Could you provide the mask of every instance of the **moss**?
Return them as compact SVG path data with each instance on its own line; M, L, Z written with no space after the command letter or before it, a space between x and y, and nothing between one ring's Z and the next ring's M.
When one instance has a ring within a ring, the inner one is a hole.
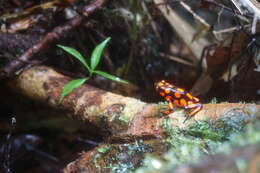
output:
M107 152L111 150L111 146L110 145L106 145L108 146L100 147L98 148L96 153L92 158L92 160L94 164L96 167L97 168L100 170L101 170L100 163L99 165L99 160L103 158L103 157Z
M209 103L212 104L216 104L217 102L217 98L215 97L213 97L210 101Z
M248 144L253 144L260 143L260 120L258 119L251 120L251 123L245 126L245 124L251 116L248 114L246 114L242 111L232 110L228 112L223 117L215 121L206 120L200 121L195 122L187 127L183 128L179 128L171 125L169 120L167 119L164 120L163 125L167 137L165 140L169 147L169 150L165 153L159 156L147 154L143 162L143 166L137 169L134 173L155 173L159 172L161 173L169 171L173 171L179 166L184 164L193 163L195 164L199 162L202 156L215 154L218 153L227 154L231 152L234 148L247 145ZM236 165L239 170L243 171L247 167L246 162L238 158Z
M129 119L128 119L124 116L122 115L118 117L118 121L119 119L120 121L125 123L129 123Z
M104 154L110 150L112 148L109 146L105 146L107 147L101 147L97 149L98 153L100 153Z
M247 167L247 165L248 163L246 162L249 162L242 158L237 158L235 161L236 166L238 169L240 173L241 171L241 173L246 171Z
M146 153L150 151L149 146L142 141L144 140L137 140L133 143L129 144L123 144L119 147L118 148L117 147L118 153L112 156L109 162L110 173L126 173L132 171L138 166L140 166L141 161L143 157L144 153Z
M114 104L108 108L101 114L99 116L99 124L102 124L102 128L109 129L110 133L116 133L121 132L127 129L129 124L129 119L125 116L124 105L122 104ZM104 126L105 124L105 128Z
M96 153L92 158L93 162L100 172L106 172L110 171L112 173L126 173L130 171L133 171L136 167L140 166L142 160L144 156L144 153L151 152L151 150L148 144L144 143L144 141L142 140L136 140L135 142L127 144L107 145L101 147L96 149Z
M251 144L255 144L260 143L260 120L255 119L253 122L247 125L244 131L244 133L234 133L230 135L229 140L222 143L221 146L222 147L217 148L217 152L220 153L224 153L222 154L228 153L233 149L237 147L239 147Z
M255 112L256 111L237 109L232 109L220 118L214 121L208 119L197 121L181 128L177 126L172 126L170 119L165 118L162 125L166 136L159 144L164 147L164 149L142 140L136 140L135 142L127 144L119 144L98 148L93 160L101 172L122 173L132 172L139 173L149 173L173 171L178 167L184 164L192 163L195 164L199 162L204 155L212 155L218 153L223 153L228 154L236 147L260 142L260 121L256 119L252 120L251 112ZM243 161L243 157L235 161L237 169L243 171L247 166L247 162ZM246 127L245 124L249 122L251 122ZM163 153L160 153L166 149L167 151ZM158 154L152 153L156 150Z
M222 142L229 139L230 134L240 132L243 130L245 120L244 116L237 115L239 116L229 117L223 117L219 119L216 121L204 120L195 122L195 123L190 125L187 129L182 130L182 133L186 134L191 136L198 137L201 139L209 139L209 140Z

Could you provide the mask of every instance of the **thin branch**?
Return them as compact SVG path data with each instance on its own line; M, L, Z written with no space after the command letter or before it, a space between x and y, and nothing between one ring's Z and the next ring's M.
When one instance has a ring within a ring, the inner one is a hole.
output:
M211 27L207 22L193 11L190 7L191 6L188 6L185 2L181 1L180 2L180 3L184 9L185 8L189 13L191 13L194 18L196 19L208 29L212 28Z
M222 34L226 33L233 32L239 29L239 27L237 26L233 27L227 28L226 29L216 30L218 31L214 30L213 31L214 36L215 35ZM246 28L250 27L249 23L248 25L245 25L244 28Z
M190 66L194 66L194 64L180 57L178 57L176 56L163 53L159 53L161 54L159 55L170 59L176 62L186 65Z

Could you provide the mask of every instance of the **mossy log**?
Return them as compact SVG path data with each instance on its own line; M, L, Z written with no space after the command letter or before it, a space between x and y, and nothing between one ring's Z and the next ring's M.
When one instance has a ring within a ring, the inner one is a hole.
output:
M167 146L163 148L163 145L151 144L150 141L160 142L165 133L165 119L172 126L185 127L195 121L207 118L216 120L224 116L232 116L237 114L248 117L243 120L247 120L255 116L259 116L259 107L254 104L239 104L233 103L211 104L204 104L203 109L190 119L184 123L183 122L187 113L182 109L178 109L172 114L165 116L160 113L162 106L155 104L149 104L134 98L126 97L96 88L86 84L76 89L70 94L64 98L63 102L59 102L61 92L65 84L69 82L71 78L65 76L48 67L42 66L36 66L23 72L14 80L9 84L16 91L32 99L46 104L56 109L62 109L71 117L91 124L95 130L106 132L103 134L109 135L108 144L101 145L86 153L82 153L80 157L65 168L63 172L99 172L103 165L114 162L111 155L126 153L127 158L129 158L129 165L133 164L131 157L135 163L135 167L141 161L145 153L150 153L156 151L162 152ZM146 149L133 157L127 156L129 145L132 150L137 145L135 152L139 152L140 149ZM120 151L127 145L126 151ZM142 144L136 143L136 141L143 141ZM105 168L104 172L112 170Z
M253 104L237 104L233 103L213 104L204 104L202 110L189 120L184 123L183 122L187 113L182 109L178 109L173 113L166 116L161 114L159 110L163 107L156 104L149 104L134 98L126 97L106 91L85 84L75 90L70 94L64 98L63 102L59 102L62 89L71 79L57 72L51 68L43 66L36 66L21 73L10 85L16 91L34 100L36 100L51 106L56 109L62 109L71 117L91 124L95 130L104 132L104 134L108 134L112 139L121 140L133 140L137 138L157 138L163 136L163 129L162 125L165 118L170 119L173 125L177 125L181 127L189 124L189 122L206 118L211 118L216 119L233 110L234 111L243 112L250 115L259 114L257 106Z

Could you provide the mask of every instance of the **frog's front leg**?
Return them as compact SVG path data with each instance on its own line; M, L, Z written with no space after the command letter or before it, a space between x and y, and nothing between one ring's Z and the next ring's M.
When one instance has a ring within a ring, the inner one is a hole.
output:
M172 97L167 97L165 98L166 100L168 105L168 109L164 111L163 110L163 114L166 114L167 115L173 112L173 108L174 108L173 102L171 98Z

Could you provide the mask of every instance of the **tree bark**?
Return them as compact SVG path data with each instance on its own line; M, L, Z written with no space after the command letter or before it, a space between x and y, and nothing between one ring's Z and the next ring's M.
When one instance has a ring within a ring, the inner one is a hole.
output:
M137 138L155 138L162 137L164 133L163 124L166 119L170 120L172 125L176 125L181 127L185 127L195 120L199 120L207 118L216 119L231 112L232 113L240 112L251 117L256 114L259 116L258 106L251 104L238 104L234 103L212 104L204 104L202 110L189 120L184 123L184 119L186 118L186 112L182 109L176 109L175 112L169 115L163 115L160 113L162 106L155 104L149 104L134 98L126 97L93 87L87 84L83 85L64 98L64 100L60 103L60 95L63 88L71 79L59 73L48 67L42 66L36 66L23 72L13 81L10 84L15 90L30 98L44 103L56 109L62 109L71 117L91 124L96 130L104 132L104 135L109 135L112 140L121 141L131 141Z

